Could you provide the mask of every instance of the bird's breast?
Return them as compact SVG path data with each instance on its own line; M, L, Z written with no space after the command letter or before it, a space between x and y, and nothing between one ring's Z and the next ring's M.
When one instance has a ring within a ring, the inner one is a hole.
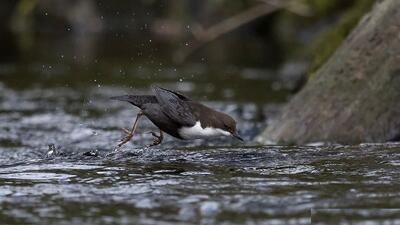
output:
M195 125L191 127L183 127L179 129L179 135L184 139L195 139L208 138L218 136L228 136L231 134L230 133L219 128L207 127L203 128L201 125L200 121L197 121Z

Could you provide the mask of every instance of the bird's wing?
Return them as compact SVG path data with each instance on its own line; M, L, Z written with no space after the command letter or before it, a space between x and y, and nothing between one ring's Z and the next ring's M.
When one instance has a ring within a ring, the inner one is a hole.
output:
M160 89L164 91L169 92L176 95L178 98L184 101L191 101L191 99L184 95L176 91L165 89L167 88L163 88L155 85L152 85L151 87L154 92L156 92L155 88L156 89Z
M142 107L142 105L149 103L158 103L157 98L153 95L121 95L123 96L119 96L111 97L112 101L113 100L125 101L130 103L140 108Z
M159 103L163 112L172 120L178 124L185 126L194 126L196 122L196 119L188 102L190 99L180 94L170 90L156 86L151 86Z

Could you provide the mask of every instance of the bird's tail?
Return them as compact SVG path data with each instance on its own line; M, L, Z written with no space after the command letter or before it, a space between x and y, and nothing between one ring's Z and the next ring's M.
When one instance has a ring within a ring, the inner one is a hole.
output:
M158 102L155 96L151 95L124 95L120 96L116 96L109 98L113 100L125 101L130 103L140 108L142 107L142 105L149 103L158 103Z

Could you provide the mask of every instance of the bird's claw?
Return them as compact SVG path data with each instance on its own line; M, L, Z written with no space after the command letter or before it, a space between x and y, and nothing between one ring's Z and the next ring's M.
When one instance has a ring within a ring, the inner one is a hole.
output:
M153 132L150 133L155 137L157 138L155 139L154 139L152 144L146 145L146 147L151 147L161 144L162 140L162 136L161 135L159 136L157 135Z
M161 139L155 139L152 144L147 145L146 147L152 147L160 144L161 143Z
M158 139L162 138L161 137L161 135L157 135L155 132L151 131L149 133L154 137Z
M128 142L132 139L133 135L133 134L129 132L128 134L121 139L120 140L120 144L119 142L118 147L120 147Z
M119 145L118 143L118 147L120 147L132 139L134 133L137 127L139 118L143 115L142 111L140 111L137 115L135 121L131 130L125 129L127 128L122 128L122 130L125 134L125 136L121 139Z

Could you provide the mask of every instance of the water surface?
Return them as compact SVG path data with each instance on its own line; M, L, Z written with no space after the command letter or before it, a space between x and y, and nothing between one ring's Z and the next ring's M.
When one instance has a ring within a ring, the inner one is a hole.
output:
M316 144L308 146L259 146L251 141L277 114L285 101L292 95L294 84L284 79L285 69L280 70L224 64L214 67L205 62L173 66L156 59L113 61L94 57L86 62L63 49L50 49L47 56L0 64L0 224L16 225L21 224L311 224L341 223L348 224L400 224L400 193L399 188L400 144L392 143L326 147ZM181 141L168 137L161 146L150 148L142 147L152 142L152 136L147 132L157 130L148 120L143 120L133 140L121 148L116 148L123 127L130 127L138 110L126 103L110 101L111 96L128 93L146 94L153 83L180 91L214 108L230 114L239 122L239 130L247 142L243 143L227 138L211 140ZM305 66L293 64L288 69L297 70Z

